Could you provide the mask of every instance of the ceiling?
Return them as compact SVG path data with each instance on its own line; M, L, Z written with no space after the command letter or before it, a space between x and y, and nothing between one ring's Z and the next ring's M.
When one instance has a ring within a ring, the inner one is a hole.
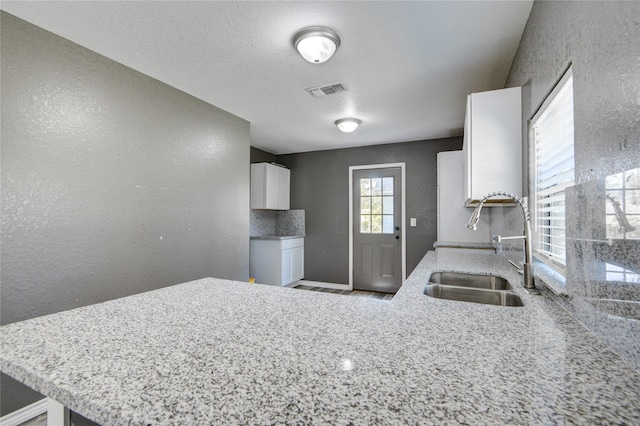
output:
M531 8L533 1L349 1L345 2L151 1L59 1L53 2L1 1L0 9L68 39L251 122L251 145L275 154L280 154L429 139L462 135L467 93L503 88ZM331 27L341 36L342 44L332 59L316 66L303 60L292 46L292 36L301 28L316 25ZM343 82L348 91L316 98L307 93L305 88ZM333 122L345 116L362 119L362 126L354 133L344 134L338 131Z

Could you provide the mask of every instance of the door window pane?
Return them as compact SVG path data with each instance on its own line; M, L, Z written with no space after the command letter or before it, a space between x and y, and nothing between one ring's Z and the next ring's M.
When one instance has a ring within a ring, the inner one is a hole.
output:
M361 215L360 218L360 232L363 233L371 233L371 215Z
M394 177L385 177L381 178L360 178L360 233L379 233L390 234L394 233Z
M393 192L394 186L394 177L385 177L387 178L383 178L383 195L393 195L394 191Z
M372 178L371 181L371 195L381 195L382 193L382 179L380 178Z
M371 198L369 197L361 197L361 204L360 209L361 209L360 213L363 214L370 214L371 212Z
M382 214L382 197L371 197L371 213L375 215L377 215Z
M382 213L388 215L393 215L394 211L393 198L393 196L384 196L383 199L383 209Z
M364 178L360 179L360 188L361 196L367 196L371 195L370 191L370 187L371 183L369 178Z
M371 232L377 234L382 233L382 215L372 215L371 218Z
M393 215L383 215L383 230L382 232L386 234L394 232L394 228L393 230L394 224Z

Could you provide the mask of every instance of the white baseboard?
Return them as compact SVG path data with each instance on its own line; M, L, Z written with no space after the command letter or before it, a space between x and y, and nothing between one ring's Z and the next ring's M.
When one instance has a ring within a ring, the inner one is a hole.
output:
M17 426L47 412L48 407L47 398L45 398L38 401L6 415L0 418L0 426Z
M314 287L323 288L343 290L353 290L349 284L341 284L322 282L306 280L301 280L297 282L296 281L295 285L302 285Z

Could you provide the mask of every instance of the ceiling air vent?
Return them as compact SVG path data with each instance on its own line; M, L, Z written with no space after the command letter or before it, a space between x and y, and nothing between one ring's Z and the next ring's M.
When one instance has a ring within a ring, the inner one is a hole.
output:
M323 86L308 88L305 90L314 97L320 97L336 93L345 91L347 90L346 86L342 83L334 83L334 84Z

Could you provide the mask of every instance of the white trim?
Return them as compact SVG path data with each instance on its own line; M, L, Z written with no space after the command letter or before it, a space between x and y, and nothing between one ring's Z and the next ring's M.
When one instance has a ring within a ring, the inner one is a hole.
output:
M390 168L401 168L401 184L402 188L401 203L401 240L402 284L404 284L406 277L406 220L405 216L406 206L406 162L394 163L353 166L349 166L349 279L348 290L353 290L353 246L354 242L353 233L353 172L357 170L364 170Z
M313 287L322 288L332 289L345 290L353 290L348 284L343 284L323 282L307 280L301 280L294 283L294 286L301 285L309 286Z
M55 400L51 398L47 398L47 426L70 426L70 413L69 409L62 404Z
M572 64L568 66L561 77L556 83L550 93L547 94L544 100L538 109L534 114L530 120L531 127L536 123L548 108L553 101L561 90L562 90L569 79L573 78Z
M35 418L47 412L48 406L48 401L47 397L42 399L6 415L0 418L0 426L17 426Z
M575 104L573 97L573 76L572 65L570 64L561 77L543 101L528 123L528 136L530 149L529 166L529 191L531 203L529 210L531 214L533 229L532 241L534 258L553 269L564 276L566 272L566 259L562 259L555 250L543 251L540 246L540 234L553 238L553 230L541 231L540 222L540 217L538 183L538 168L539 164L537 151L540 143L536 138L536 127L542 119L546 117L547 112L557 99L559 94L564 90L568 82L572 80L571 96L572 102L571 111L574 116ZM570 186L575 183L575 164L572 164L572 181L564 180L550 190L540 191L544 193L550 193L555 196L561 195L561 201L565 199L563 187ZM573 149L572 161L575 162L575 143L572 139L571 145ZM573 131L575 132L575 119L573 118ZM574 140L576 133L572 134ZM566 143L562 146L568 147ZM558 147L554 144L554 149ZM566 232L566 222L564 230Z

